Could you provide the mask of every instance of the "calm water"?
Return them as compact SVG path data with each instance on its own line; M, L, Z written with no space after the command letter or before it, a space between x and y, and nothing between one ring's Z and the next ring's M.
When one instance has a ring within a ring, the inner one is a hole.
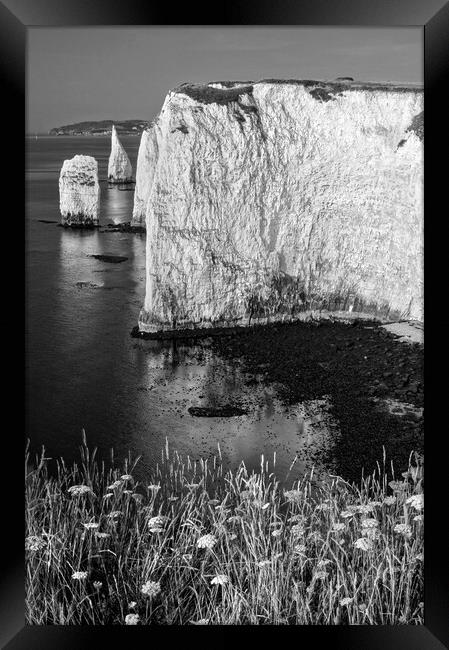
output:
M26 256L27 260L27 432L34 450L45 444L48 456L77 457L81 427L85 428L90 445L98 447L100 456L107 457L112 446L119 458L129 453L142 455L141 472L154 465L167 438L172 447L196 457L216 452L218 442L228 465L237 466L243 459L249 467L258 467L261 452L270 459L276 451L276 472L282 479L297 451L310 442L321 416L321 409L285 411L276 398L276 391L259 386L247 387L238 366L228 366L205 346L201 347L136 341L129 336L143 302L145 287L145 236L132 234L71 231L38 220L59 220L58 176L63 160L79 153L95 156L98 162L101 185L101 225L130 221L134 192L108 189L106 177L110 137L41 137L28 140L26 184L27 188ZM214 406L227 403L231 397L248 407L249 415L231 418L194 418L186 411L191 406ZM135 170L139 137L121 138ZM95 254L113 254L127 257L128 261L118 264L104 263L89 256ZM299 462L290 476L295 476L304 467Z

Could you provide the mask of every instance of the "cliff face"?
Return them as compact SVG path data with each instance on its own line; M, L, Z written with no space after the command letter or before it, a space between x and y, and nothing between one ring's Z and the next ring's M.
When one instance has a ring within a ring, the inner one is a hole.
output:
M92 156L76 155L71 159L65 160L61 169L59 180L61 222L64 226L78 227L93 227L99 224L100 187L98 180L98 168L97 161Z
M108 163L108 181L112 183L127 183L133 181L132 174L132 167L129 158L118 137L115 125L112 126L111 141L111 151Z
M145 331L190 327L224 326L300 318L305 312L325 310L358 312L380 317L422 319L423 144L422 139L423 96L421 89L371 84L267 81L254 84L213 83L206 86L184 85L169 93L154 125L143 135L139 153L134 218L145 216L147 231L147 269L145 302L139 318L139 328Z

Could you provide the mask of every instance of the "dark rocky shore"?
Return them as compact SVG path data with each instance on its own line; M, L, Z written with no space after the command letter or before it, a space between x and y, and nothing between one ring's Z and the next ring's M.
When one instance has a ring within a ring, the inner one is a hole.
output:
M377 321L354 321L350 323L326 321L300 322L241 328L177 332L176 338L197 344L207 336L214 351L231 363L239 363L246 374L248 385L259 383L277 385L281 399L287 406L328 396L331 407L331 415L339 422L340 434L332 449L316 448L310 457L333 466L338 474L348 480L359 480L363 468L365 475L375 470L377 462L382 462L384 446L388 464L392 460L398 475L407 468L410 452L423 452L423 346L418 343L400 342L395 334L386 331ZM173 332L142 333L135 327L131 336L143 339L173 339ZM403 410L395 406L396 402L411 405ZM389 409L387 405L392 399L394 407Z
M328 453L332 455L337 473L349 480L358 480L363 467L365 475L375 469L377 461L382 461L384 446L388 462L393 460L396 472L406 471L411 451L423 452L423 417L415 412L423 407L423 346L418 343L398 342L397 337L383 329L378 322L355 321L351 324L325 322L299 323L261 327L243 332L238 336L214 337L212 344L217 353L229 360L242 359L243 369L252 376L257 375L265 383L278 383L282 386L281 398L287 405L328 396L331 404L331 413L339 423L341 434L333 449L327 452L318 449L317 454ZM387 410L383 401L388 399L412 405L417 408L402 415Z

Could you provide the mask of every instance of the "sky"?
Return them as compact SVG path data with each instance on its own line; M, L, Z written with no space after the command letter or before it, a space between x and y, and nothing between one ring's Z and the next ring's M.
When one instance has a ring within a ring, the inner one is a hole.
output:
M184 82L206 82L218 80L257 80L265 78L332 79L341 76L350 76L359 81L423 82L423 28L291 27L181 27L28 28L27 57L27 133L45 133L54 127L81 121L109 119L116 120L134 119L151 120L158 114L168 90Z

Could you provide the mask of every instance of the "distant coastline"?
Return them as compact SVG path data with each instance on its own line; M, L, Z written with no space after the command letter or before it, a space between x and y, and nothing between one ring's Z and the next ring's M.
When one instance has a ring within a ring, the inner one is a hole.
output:
M48 133L48 135L62 136L73 135L86 135L91 136L95 135L102 136L111 134L112 126L114 124L119 135L140 135L145 128L149 125L149 121L138 119L121 121L108 120L94 121L87 121L65 125L53 128Z

